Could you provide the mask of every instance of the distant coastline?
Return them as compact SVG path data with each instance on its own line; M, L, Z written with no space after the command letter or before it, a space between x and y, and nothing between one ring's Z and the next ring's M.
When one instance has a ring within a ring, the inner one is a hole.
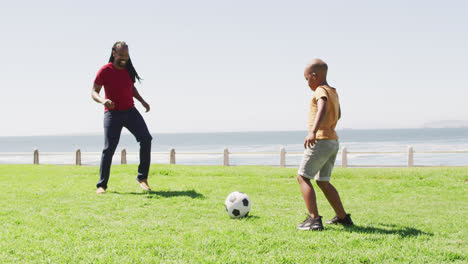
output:
M468 121L464 120L441 120L443 121L438 121L428 122L424 124L422 128L464 128L468 127Z
M335 131L339 132L350 132L354 133L359 131L366 132L370 132L374 131L378 132L387 131L417 131L423 129L430 131L444 129L468 129L468 121L464 121L467 123L457 123L460 125L456 125L451 121L440 121L436 122L426 123L422 126L413 128L377 128L373 129L363 128L340 128ZM257 130L235 131L217 131L195 132L153 132L152 135L159 135L163 136L172 135L217 135L221 134L228 135L254 134L267 133L279 134L286 133L307 133L306 129L301 130ZM55 137L91 137L102 136L104 132L86 132L82 133L63 133L51 134L29 135L10 135L4 136L0 135L0 139L13 138L32 138ZM124 129L121 135L132 135Z

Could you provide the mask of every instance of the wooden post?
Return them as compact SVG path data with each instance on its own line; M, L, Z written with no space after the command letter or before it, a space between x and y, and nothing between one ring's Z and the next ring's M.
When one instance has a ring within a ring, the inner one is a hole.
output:
M412 146L409 146L408 149L408 162L407 166L409 167L413 167L414 165L414 151Z
M81 153L80 149L77 149L76 152L76 165L80 166L82 165L81 160Z
M170 150L170 164L176 164L176 158L175 153L176 155L175 151L175 150L176 149L172 148Z
M342 167L345 168L348 166L347 155L347 149L348 148L344 147L342 149Z
M224 149L223 162L223 166L229 166L229 153L228 148L226 148Z
M280 167L286 167L286 152L284 147L283 145L280 149Z
M127 153L125 147L123 150L122 148L121 155L121 163L122 165L127 164Z
M33 158L34 156L33 160L33 164L34 164L38 165L39 163L39 153L38 149L35 149L34 151Z

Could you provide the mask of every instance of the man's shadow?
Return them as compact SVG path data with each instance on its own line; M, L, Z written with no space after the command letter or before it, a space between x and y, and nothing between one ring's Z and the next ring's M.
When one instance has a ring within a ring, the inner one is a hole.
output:
M193 199L204 199L205 197L203 194L199 193L194 190L184 190L182 191L159 191L137 192L126 192L126 193L115 191L110 191L110 193L120 194L125 195L139 195L146 196L146 198L150 198L150 199L163 197L166 198L185 196L189 197Z
M356 232L370 234L381 234L394 235L398 235L403 238L418 236L422 235L433 236L433 233L424 232L415 228L409 227L400 227L396 225L392 224L377 224L388 228L384 228L373 226L359 226L355 225L351 226L344 226L344 230L351 232Z

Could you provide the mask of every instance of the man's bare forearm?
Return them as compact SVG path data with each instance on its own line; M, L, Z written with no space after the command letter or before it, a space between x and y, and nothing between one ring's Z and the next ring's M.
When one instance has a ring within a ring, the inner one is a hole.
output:
M93 90L92 93L92 97L95 102L102 104L104 104L104 103L106 100L100 96L97 92Z
M94 101L98 103L103 104L106 102L106 99L101 97L100 94L99 94L102 87L102 85L100 85L94 84L92 90L92 97Z
M142 103L146 101L141 97L141 96L135 86L133 86L133 97L135 98Z

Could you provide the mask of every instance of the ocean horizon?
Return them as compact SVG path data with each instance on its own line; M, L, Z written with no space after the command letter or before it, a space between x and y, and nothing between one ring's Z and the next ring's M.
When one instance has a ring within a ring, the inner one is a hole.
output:
M308 131L303 131L270 131L236 132L158 133L153 133L153 138L152 150L154 154L152 158L152 163L169 163L168 151L173 147L177 152L204 153L220 153L207 155L197 154L177 155L177 164L198 165L222 165L222 152L227 147L232 154L230 158L230 165L279 165L279 149L283 146L287 152L297 154L288 154L286 162L288 166L295 166L299 164L303 147L303 142ZM337 130L340 140L340 149L346 147L349 153L348 160L349 164L368 166L374 165L397 166L402 166L406 165L408 147L412 146L415 152L415 165L428 166L468 166L468 153L420 153L424 152L459 152L468 151L468 126L460 128L422 128L400 129L343 129ZM37 148L39 152L68 153L74 152L79 148L83 154L83 164L90 165L98 165L104 141L104 134L93 134L30 136L0 136L0 164L31 164L32 158L26 154L16 155L14 153L32 153ZM137 153L139 145L131 134L123 132L114 159L114 164L120 163L120 150L124 148L129 152L128 163L138 163ZM40 164L75 164L74 155L64 156L65 155L41 155ZM278 155L236 155L235 152L277 152ZM402 152L397 154L361 154L352 152ZM337 157L337 165L341 164L341 157Z

